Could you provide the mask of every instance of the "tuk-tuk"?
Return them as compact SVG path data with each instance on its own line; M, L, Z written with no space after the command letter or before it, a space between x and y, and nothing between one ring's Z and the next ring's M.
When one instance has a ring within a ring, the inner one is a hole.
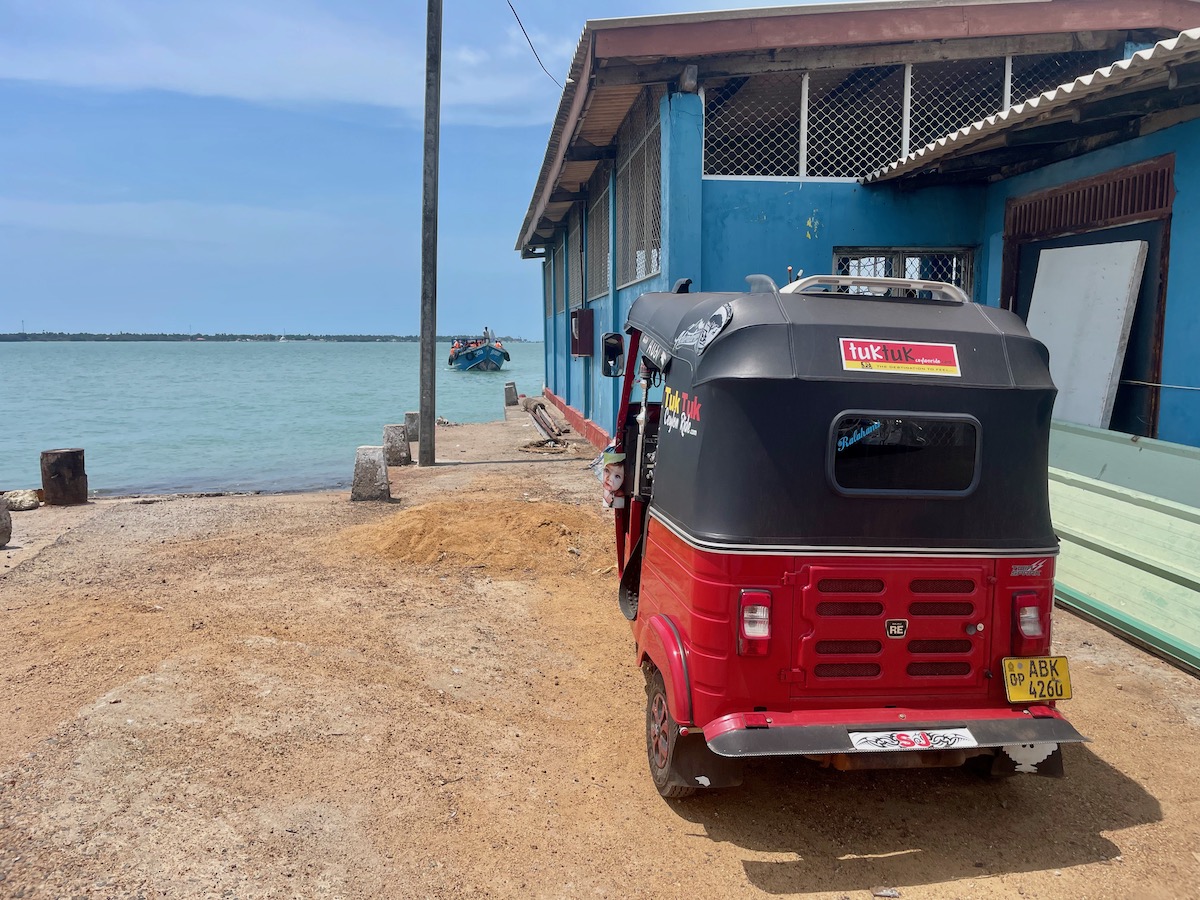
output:
M1062 775L1062 743L1085 741L1055 707L1072 693L1066 658L1049 655L1054 568L1059 545L1049 515L1047 476L1050 419L1056 393L1046 351L1014 313L970 302L958 288L938 282L817 276L779 287L766 276L750 276L746 293L688 293L688 282L638 298L627 315L628 351L620 334L604 335L604 374L624 377L614 440L607 453L607 501L615 508L620 607L630 622L647 684L646 739L650 771L659 793L669 798L740 783L745 758L800 755L840 770L969 765L991 774Z

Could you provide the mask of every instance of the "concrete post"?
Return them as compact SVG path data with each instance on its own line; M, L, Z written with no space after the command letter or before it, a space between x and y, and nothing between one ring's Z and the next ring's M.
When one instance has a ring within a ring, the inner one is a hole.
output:
M410 444L408 437L406 424L389 424L384 426L383 437L383 445L385 461L387 466L402 466L412 463Z
M11 539L12 533L12 524L11 515L8 509L7 499L0 495L0 548L5 547Z
M391 498L383 447L362 446L357 448L351 494L351 500L387 501Z
M515 382L507 382L505 385L505 406L514 406L518 405L518 396Z
M416 412L405 412L405 424L407 431L409 442L420 441L419 422L419 414Z

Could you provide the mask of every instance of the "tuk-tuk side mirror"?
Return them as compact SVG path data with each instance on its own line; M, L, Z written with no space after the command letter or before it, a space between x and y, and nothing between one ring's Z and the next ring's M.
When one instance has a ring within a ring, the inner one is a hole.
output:
M617 377L623 374L624 350L624 340L622 334L609 332L603 335L602 342L603 358L601 370L603 377Z

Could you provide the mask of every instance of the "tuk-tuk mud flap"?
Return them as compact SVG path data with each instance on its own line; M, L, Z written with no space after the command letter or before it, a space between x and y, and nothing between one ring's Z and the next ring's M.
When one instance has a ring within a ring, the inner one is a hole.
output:
M880 752L857 748L850 735L868 733L891 734L902 732L909 735L930 732L967 730L976 748L1000 748L1084 742L1088 740L1063 718L1021 716L1014 718L946 721L910 721L881 724L843 724L785 725L766 727L734 727L707 737L714 727L705 727L708 747L718 755L732 757L781 756L815 756ZM1016 770L1021 772L1021 759L1016 759Z

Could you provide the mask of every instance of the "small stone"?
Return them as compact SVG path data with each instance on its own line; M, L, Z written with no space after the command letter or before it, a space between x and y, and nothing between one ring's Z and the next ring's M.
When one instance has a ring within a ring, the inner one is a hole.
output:
M35 490L15 490L7 492L3 495L8 504L9 511L26 511L39 509L40 503Z
M12 521L5 497L0 496L0 548L6 547L12 536Z
M879 898L900 898L901 894L899 890L895 888L878 887L871 890L872 897Z

